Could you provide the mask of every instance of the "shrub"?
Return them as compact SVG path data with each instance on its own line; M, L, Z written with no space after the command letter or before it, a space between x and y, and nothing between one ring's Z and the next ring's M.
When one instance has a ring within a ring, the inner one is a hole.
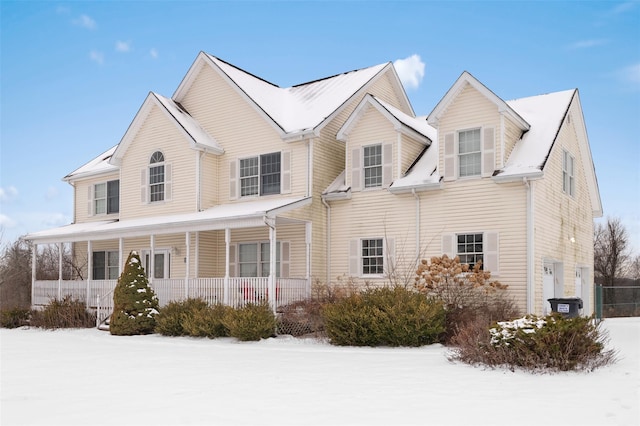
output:
M62 300L54 299L42 310L36 310L32 311L30 322L31 326L48 329L69 328L87 328L94 327L96 320L95 315L86 310L85 303L77 299L73 299L69 296L65 296Z
M112 335L129 335L148 334L153 332L156 324L155 317L158 313L159 305L158 300L150 286L141 263L139 255L133 250L128 257L123 271L114 290L114 311L110 320L109 330Z
M243 341L256 341L273 336L276 329L276 318L270 306L265 303L260 304L247 304L241 308L228 310L224 316L222 323L229 331L229 335Z
M414 287L419 291L441 301L446 309L446 332L444 336L445 343L450 343L452 338L461 330L468 327L469 323L476 322L482 326L487 327L498 321L513 319L521 315L515 303L506 293L507 286L491 279L491 271L483 270L481 262L476 263L473 268L466 264L460 263L459 257L451 258L444 254L442 257L432 257L430 261L422 260L416 272Z
M155 332L167 336L182 336L188 334L183 327L184 317L190 315L197 309L202 309L207 307L207 303L201 299L194 298L190 298L182 301L172 301L163 307L159 309L159 313L156 317L156 321Z
M0 311L0 327L5 328L15 328L27 325L29 324L30 310L22 308L13 308L9 309Z
M332 344L346 346L419 346L437 342L444 330L445 313L441 302L430 299L424 295L403 287L397 286L368 289L359 294L353 294L334 303L326 305L322 311L327 334Z
M225 337L229 336L229 331L223 321L225 317L233 308L219 304L212 306L205 305L204 307L196 307L182 317L182 323L185 333L190 336L197 337L206 337L210 338Z
M322 317L321 311L325 303L317 299L307 299L300 301L294 302L282 308L278 320L277 330L278 334L288 334L294 336L301 336L307 334L313 333L317 336L321 335L324 330L324 321Z
M482 364L494 367L504 365L513 370L517 368L534 371L549 371L590 370L615 362L615 352L603 350L608 339L605 332L600 329L599 323L595 323L592 318L585 317L565 318L557 313L546 317L528 316L512 321L499 322L494 327L479 330L477 325L472 325L456 336L455 342L459 346L452 352L452 358L471 364Z

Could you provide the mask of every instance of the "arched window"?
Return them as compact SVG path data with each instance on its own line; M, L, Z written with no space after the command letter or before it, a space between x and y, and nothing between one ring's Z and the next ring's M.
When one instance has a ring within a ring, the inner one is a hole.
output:
M164 201L165 197L165 171L164 156L161 151L157 151L152 154L150 161L149 174L149 186L150 202Z

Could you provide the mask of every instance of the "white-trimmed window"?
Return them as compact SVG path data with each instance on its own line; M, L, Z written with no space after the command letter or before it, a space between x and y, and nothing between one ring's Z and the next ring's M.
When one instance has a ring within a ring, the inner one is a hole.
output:
M247 196L281 194L281 152L276 152L239 160L240 193L241 197Z
M118 251L94 251L92 255L92 279L95 280L114 279L118 279L119 275L119 255Z
M376 238L372 239L361 239L361 253L362 275L382 275L384 271L384 246L382 238Z
M456 235L457 241L456 255L460 257L460 263L467 264L472 268L479 262L483 262L482 269L484 269L483 255L484 251L483 244L483 233L474 233L472 234L460 234Z
M382 145L380 144L363 147L364 177L364 188L370 188L382 186Z
M242 243L238 244L238 264L240 277L268 277L270 272L270 242L253 242L251 243ZM276 244L276 276L281 277L281 245L278 241Z
M155 202L164 201L165 197L165 161L164 156L161 151L156 151L151 155L149 170L149 197L150 202Z
M571 196L574 196L575 192L574 163L575 163L574 157L567 151L563 150L562 174L563 178L563 192Z
M110 214L119 212L119 180L110 181L96 184L93 187L93 196L91 201L93 209L93 214Z
M482 158L481 143L481 129L477 128L458 132L458 153L459 177L477 176L481 175L481 162Z
M153 276L148 272L151 270L151 266L150 262L151 254L150 250L143 251L144 267L148 278L156 278L161 279L170 277L170 249L154 249Z

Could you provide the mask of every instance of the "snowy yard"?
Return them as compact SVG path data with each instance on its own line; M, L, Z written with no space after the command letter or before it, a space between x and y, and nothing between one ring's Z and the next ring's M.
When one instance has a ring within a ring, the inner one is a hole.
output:
M195 424L218 425L392 425L415 424L458 425L640 425L640 318L607 319L602 326L610 332L611 346L619 350L618 363L591 373L533 374L476 368L446 361L447 349L439 345L412 349L334 347L316 340L281 337L253 343L241 343L233 339L168 338L159 335L118 337L94 329L50 331L22 329L0 331L1 371L1 406L0 423L4 425L25 424L89 425L98 424L137 425Z

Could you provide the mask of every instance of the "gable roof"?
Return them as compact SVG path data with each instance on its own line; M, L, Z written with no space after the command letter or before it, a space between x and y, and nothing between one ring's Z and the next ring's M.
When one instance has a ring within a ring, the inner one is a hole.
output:
M128 128L116 149L110 161L113 164L119 165L127 149L144 122L146 118L155 106L172 122L191 144L192 148L203 150L217 154L222 154L224 151L217 143L181 105L173 100L152 92L150 92Z
M62 180L68 182L76 179L94 176L103 174L107 174L118 171L118 167L110 163L110 160L118 145L116 145L93 159L79 168L66 175Z
M265 119L271 123L284 139L296 139L309 133L317 134L331 118L338 114L349 101L384 74L390 73L392 82L406 111L414 112L391 62L348 72L286 88L282 88L243 70L214 56L201 52L174 94L173 99L179 102L183 99L196 76L204 65L208 65L217 72L249 102Z
M437 131L423 119L419 119L405 113L399 109L368 93L362 100L337 133L336 140L345 141L349 133L369 108L374 108L391 122L396 130L408 135L412 137L426 145L429 145L437 139Z
M519 127L523 131L529 130L530 124L523 118L504 101L468 72L464 71L445 95L439 102L426 119L432 126L437 127L440 118L462 90L468 85L471 86L496 105L499 112L507 114Z

